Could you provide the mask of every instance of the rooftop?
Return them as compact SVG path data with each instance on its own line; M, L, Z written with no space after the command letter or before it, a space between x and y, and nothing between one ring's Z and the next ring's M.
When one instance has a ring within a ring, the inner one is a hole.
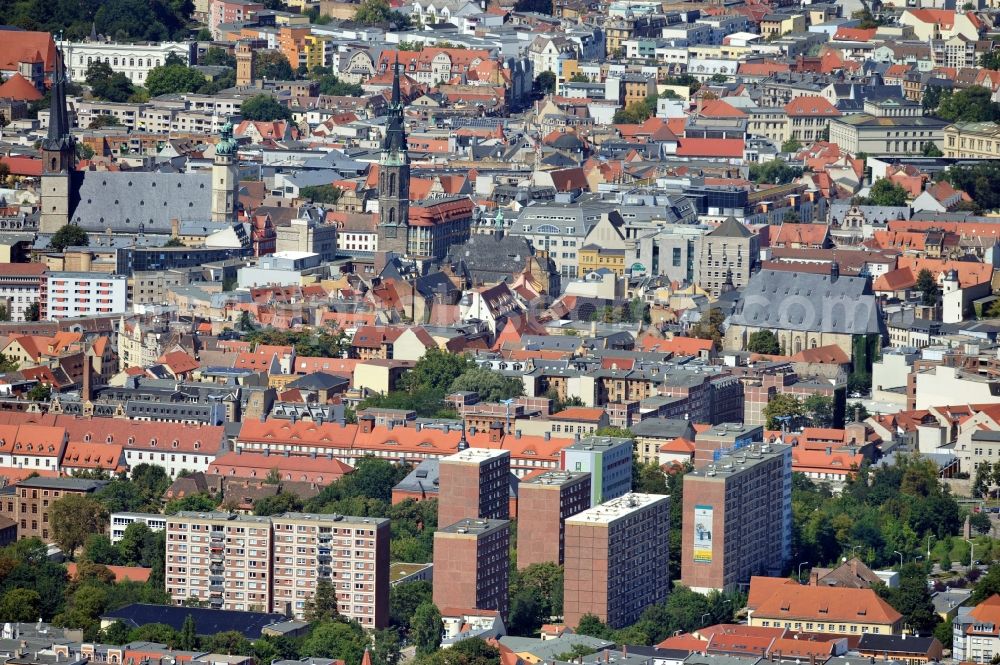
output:
M765 461L771 460L778 456L787 454L791 446L779 444L753 444L731 452L721 454L718 460L713 463L692 470L688 475L694 477L712 479L724 479L748 470Z
M607 451L619 446L624 445L632 446L632 440L627 438L589 436L573 443L574 444L564 447L568 451L595 451L602 452Z
M526 484L542 486L560 487L582 480L591 474L585 472L549 471L536 476L522 480L522 484Z
M566 519L566 524L574 523L586 525L601 524L609 524L638 511L648 508L662 502L665 509L669 504L669 496L665 495L634 493L630 493L608 501Z
M438 529L437 533L480 536L489 534L502 529L505 530L509 528L509 520L483 519L475 519L465 518L453 524Z
M497 449L473 448L470 447L449 456L443 458L441 462L457 464L464 464L479 465L486 461L502 457L509 457L511 453L507 450Z

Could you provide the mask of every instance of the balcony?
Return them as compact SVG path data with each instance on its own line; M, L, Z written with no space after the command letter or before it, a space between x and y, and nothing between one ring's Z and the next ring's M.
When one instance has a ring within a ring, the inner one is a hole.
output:
M220 574L212 574L209 578L210 583L214 586L215 585L221 585L224 581L224 577Z
M220 582L219 584L211 584L209 588L212 595L221 595L223 591L223 586Z

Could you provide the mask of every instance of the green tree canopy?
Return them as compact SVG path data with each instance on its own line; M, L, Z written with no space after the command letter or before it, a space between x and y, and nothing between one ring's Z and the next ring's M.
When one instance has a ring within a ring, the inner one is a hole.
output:
M418 656L431 654L439 648L443 629L441 614L437 607L432 602L426 602L418 606L411 621L411 631L412 639L416 647L416 651Z
M973 86L953 92L946 90L942 95L936 111L936 116L951 122L988 122L1000 120L1000 105L992 101L992 95L989 89L981 86Z
M291 118L291 111L274 97L267 94L259 94L243 101L240 108L241 115L244 119L258 121L263 121L286 120Z
M79 495L67 495L51 503L50 517L53 539L68 557L72 557L75 553L86 541L91 534L103 532L107 525L108 513L102 504L94 497Z
M535 83L535 89L544 94L551 94L555 92L557 79L554 73L550 71L543 71L536 76Z
M67 247L80 246L85 247L89 245L89 236L82 228L74 224L67 224L60 228L51 238L49 244L49 248L59 252L64 251Z
M771 330L761 330L755 332L750 335L747 341L747 351L754 353L773 355L777 355L781 353L780 345L776 336Z
M859 197L859 203L864 205L885 206L897 207L906 205L909 195L908 191L903 187L884 178L877 180L871 187L867 197Z
M521 396L524 388L522 380L518 377L509 377L486 367L475 367L466 371L452 382L450 392L467 391L476 391L482 400L488 402L496 402Z
M802 175L802 168L790 166L782 160L775 159L762 163L753 163L748 168L748 178L756 183L765 184L788 184Z
M166 94L197 92L205 82L205 77L199 72L183 64L170 64L156 67L149 72L146 79L146 87L150 95L154 97Z

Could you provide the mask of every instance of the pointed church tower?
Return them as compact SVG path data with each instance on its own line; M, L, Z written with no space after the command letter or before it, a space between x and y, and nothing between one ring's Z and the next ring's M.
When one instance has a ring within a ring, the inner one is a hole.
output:
M76 160L75 141L70 131L68 114L66 106L66 78L61 53L57 50L52 84L49 123L47 137L42 141L41 150L43 161L43 171L41 179L41 210L39 232L45 234L54 233L69 223L73 190L73 176Z
M230 120L222 127L220 140L215 147L215 156L212 168L212 189L211 220L217 222L226 222L235 223L237 219L237 204L239 181L236 160L236 142L233 136L233 126Z
M379 167L379 200L378 251L393 252L401 256L407 254L408 236L409 187L410 174L400 89L398 54L392 67L394 71L391 100L388 111L388 119Z

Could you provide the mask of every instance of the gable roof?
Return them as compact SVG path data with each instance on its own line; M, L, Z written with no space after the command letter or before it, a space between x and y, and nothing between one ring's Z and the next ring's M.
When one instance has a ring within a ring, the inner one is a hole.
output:
M805 586L795 583L791 584L768 585L769 593L754 607L754 615L758 617L770 617L786 620L792 619L844 623L860 623L890 625L897 623L903 616L871 589ZM755 582L762 579L754 576L751 580L751 593Z
M715 237L749 238L754 234L734 217L730 216L717 227L706 234Z

